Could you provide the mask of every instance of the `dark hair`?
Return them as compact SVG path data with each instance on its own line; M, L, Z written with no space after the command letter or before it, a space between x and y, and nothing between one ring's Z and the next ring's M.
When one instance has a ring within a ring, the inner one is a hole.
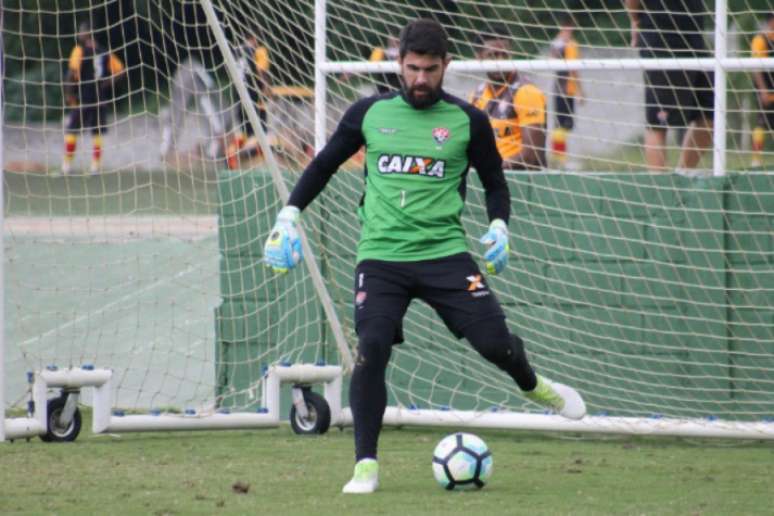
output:
M408 24L402 29L400 37L400 57L403 58L407 53L411 52L445 58L448 52L449 44L446 32L440 23L435 20L429 19L418 19Z
M497 39L510 40L510 33L507 27L503 24L491 24L486 31L485 29L477 34L477 42L480 46L484 46L488 40Z
M766 19L768 21L772 21L770 20L774 19L774 11L772 11L768 13Z

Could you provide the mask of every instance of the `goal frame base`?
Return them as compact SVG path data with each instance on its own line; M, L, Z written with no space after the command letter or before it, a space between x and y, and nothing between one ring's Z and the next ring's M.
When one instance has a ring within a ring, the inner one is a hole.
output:
M586 416L580 420L571 420L558 415L525 413L505 411L471 411L419 409L391 406L385 410L383 425L388 426L446 427L461 428L529 430L543 432L551 431L576 433L709 438L725 438L774 440L774 422L737 422L719 419L647 417ZM340 426L352 426L352 416L350 408L344 408L339 421Z
M182 414L124 414L113 411L113 371L109 369L96 369L89 367L42 370L30 375L34 411L29 417L5 418L5 414L0 414L4 432L0 437L0 441L32 437L45 434L47 430L47 394L50 388L78 390L85 387L94 387L92 432L96 434L153 431L243 429L274 427L280 426L280 391L283 383L306 384L324 383L324 396L330 407L332 421L338 422L341 411L342 367L333 365L290 364L269 367L262 380L262 408L257 412L246 412L199 414L193 412Z

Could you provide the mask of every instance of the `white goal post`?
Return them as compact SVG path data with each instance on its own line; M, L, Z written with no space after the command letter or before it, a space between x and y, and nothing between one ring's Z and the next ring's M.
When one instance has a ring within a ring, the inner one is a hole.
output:
M46 398L77 390L80 407L91 407L95 432L258 427L278 425L288 407L304 413L302 388L322 384L333 425L351 425L345 387L357 341L352 322L352 278L359 228L356 211L363 189L363 160L360 153L347 162L302 216L305 262L289 275L273 276L261 263L262 245L275 217L311 156L325 144L345 109L358 98L388 86L397 63L378 59L404 24L419 15L437 17L449 31L453 58L444 81L449 92L465 98L492 72L516 70L545 93L546 170L532 172L506 171L512 202L510 267L491 282L513 331L522 337L537 371L580 390L591 414L578 423L545 413L521 397L510 379L451 335L431 309L415 301L404 322L405 343L395 347L387 377L389 402L384 424L772 439L774 426L774 133L760 120L755 72L774 74L774 56L752 57L749 44L765 30L766 6L757 0L707 2L703 35L712 56L643 59L628 45L628 20L621 4L599 0L591 11L571 0L511 0L414 2L335 0L193 0L171 3L152 0L127 13L115 2L78 1L54 13L38 2L12 1L4 5L0 145L3 244L0 277L0 441L42 434L50 424ZM665 168L650 172L645 149L645 70L714 71L714 142L694 173L674 172L684 126L668 129ZM476 238L487 227L483 190L471 172L463 221L474 257L481 258ZM573 130L560 131L555 98L558 73L577 72ZM511 57L500 61L477 59L478 37L505 29ZM573 60L556 58L548 50L569 17L581 55ZM566 150L552 147L558 137L566 138Z

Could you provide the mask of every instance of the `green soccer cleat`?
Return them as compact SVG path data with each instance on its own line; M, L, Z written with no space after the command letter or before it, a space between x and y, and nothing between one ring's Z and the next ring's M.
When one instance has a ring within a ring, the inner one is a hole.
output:
M376 491L379 485L378 478L378 462L374 459L362 459L356 463L352 479L343 487L342 492L352 494L366 494Z
M586 413L586 408L585 403L579 393L574 389L563 384L553 382L537 374L538 383L534 390L530 391L524 391L524 395L532 401L542 406L552 409L564 417L571 419L580 419L584 417Z

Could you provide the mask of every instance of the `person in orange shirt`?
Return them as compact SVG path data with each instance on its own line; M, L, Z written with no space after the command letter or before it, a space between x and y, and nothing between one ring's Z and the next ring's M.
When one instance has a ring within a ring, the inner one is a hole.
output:
M576 97L582 104L583 95L577 71L561 71L557 73L554 89L554 108L556 116L556 126L552 133L552 152L563 166L566 162L567 133L573 130L574 124L575 103ZM559 32L551 44L550 52L551 58L560 59L567 61L579 59L580 53L577 41L573 38L574 22L568 17L563 22Z
M545 166L546 99L544 93L535 85L523 79L517 70L487 72L487 81L480 84L470 97L470 103L488 114L495 133L497 147L504 162L504 168L517 169L538 170ZM495 27L493 33L480 35L477 57L482 60L507 59L510 54L510 46L508 34L503 27Z
M763 166L763 151L766 131L774 131L774 70L762 71L758 70L752 74L754 84L757 94L759 109L756 125L753 130L752 139L752 166ZM755 36L751 44L752 57L763 58L774 57L774 10L767 15L766 24L763 31Z
M66 104L69 108L65 130L64 155L62 166L62 174L69 174L77 145L77 135L84 129L91 129L93 147L90 173L97 174L100 168L102 153L102 136L107 130L106 124L108 111L116 82L125 77L126 71L122 62L116 55L104 49L94 38L89 23L82 23L79 27L77 42L69 57L65 94Z

